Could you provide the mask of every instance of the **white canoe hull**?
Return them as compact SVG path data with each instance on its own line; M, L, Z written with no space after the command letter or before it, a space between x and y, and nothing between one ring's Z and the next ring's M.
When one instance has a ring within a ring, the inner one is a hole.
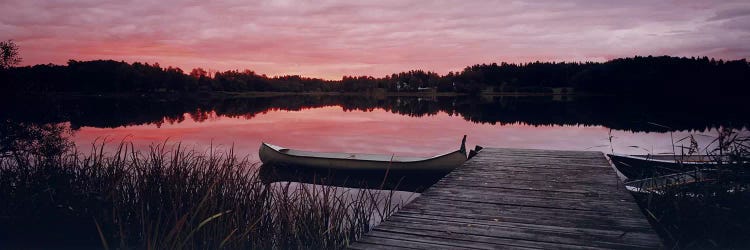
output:
M265 164L274 165L303 167L321 169L345 170L350 171L375 171L379 170L400 171L427 171L448 172L464 163L467 159L465 152L459 150L445 154L429 158L407 157L398 157L387 155L352 154L346 153L324 153L294 150L289 149L265 143L262 143L259 154L261 161Z

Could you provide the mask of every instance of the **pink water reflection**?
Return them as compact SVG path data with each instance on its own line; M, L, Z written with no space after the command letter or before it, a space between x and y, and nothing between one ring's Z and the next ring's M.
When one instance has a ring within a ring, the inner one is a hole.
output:
M359 111L346 111L337 106L294 111L270 111L256 116L251 119L214 116L203 122L197 122L187 117L184 122L159 125L146 125L112 128L83 127L75 133L75 142L86 149L95 139L107 138L116 142L125 138L140 149L147 149L149 145L167 140L205 151L209 145L223 149L233 146L238 155L248 155L255 162L259 144L263 141L288 147L316 151L345 152L361 152L421 156L430 156L457 149L462 135L468 135L467 146L475 146L575 150L597 150L607 152L614 148L615 152L630 154L645 153L644 148L654 153L671 152L672 146L669 133L635 133L620 131L611 131L613 138L610 144L610 129L599 126L534 126L519 124L502 125L480 124L469 122L458 116L451 116L442 112L434 116L412 117L391 113L378 108L371 112ZM709 138L699 137L702 146L706 144ZM689 133L675 133L674 137L679 138Z

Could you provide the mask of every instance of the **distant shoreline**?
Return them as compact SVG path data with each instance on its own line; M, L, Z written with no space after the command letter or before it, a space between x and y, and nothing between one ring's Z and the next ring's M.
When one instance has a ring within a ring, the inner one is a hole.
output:
M363 93L359 92L259 92L255 91L241 92L214 91L212 92L193 92L189 93L171 92L131 92L109 93L58 92L30 92L10 93L0 94L0 96L43 96L66 97L90 97L97 98L102 97L109 98L120 97L124 98L129 97L187 97L210 98L255 98L268 97L291 96L357 96L380 97L444 97L473 96L467 93L449 92L439 92L435 93L425 92L390 92L377 94L367 92ZM492 92L473 95L475 97L486 97L507 96L511 97L540 96L607 96L603 94L579 93L548 93L526 92Z
M83 95L180 97L185 96L226 96L261 97L291 95L348 95L384 97L391 96L573 96L585 95L648 97L658 98L688 96L721 99L729 97L747 97L750 92L750 64L745 59L730 61L668 56L644 57L637 56L632 58L620 58L601 63L547 63L537 62L525 64L479 64L467 67L461 71L441 75L434 72L414 70L379 77L367 76L342 76L342 80L328 80L292 75L273 77L258 74L250 70L241 71L237 70L209 73L200 68L193 69L189 74L177 68L162 68L157 64L129 63L110 60L78 61L72 60L66 65L40 65L11 68L0 72L0 93L46 93Z

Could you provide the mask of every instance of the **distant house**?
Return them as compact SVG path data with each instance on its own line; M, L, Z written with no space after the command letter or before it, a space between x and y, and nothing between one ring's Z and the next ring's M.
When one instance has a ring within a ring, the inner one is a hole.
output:
M436 88L426 87L418 87L417 90L417 92L426 93L433 93L433 94L437 92L437 90Z
M552 88L552 92L554 95L558 95L573 94L575 91L576 90L572 87L560 87L558 88Z
M374 88L370 90L370 95L377 97L382 98L386 96L387 90L384 88Z
M488 86L484 88L481 92L481 94L487 95L488 94L492 94L496 92L494 87L490 86Z
M408 89L409 87L408 83L399 81L399 82L396 83L396 90L399 91Z

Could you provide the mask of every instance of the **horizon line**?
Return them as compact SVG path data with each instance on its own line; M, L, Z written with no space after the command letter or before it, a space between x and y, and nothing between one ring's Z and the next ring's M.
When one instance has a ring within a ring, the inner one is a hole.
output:
M728 62L735 61L748 61L750 58L731 59L702 56L674 56L673 55L636 55L632 56L611 58L604 60L571 61L563 60L541 60L518 62L509 62L505 61L477 63L465 66L455 71L451 70L445 73L441 73L434 70L428 70L420 68L414 68L398 72L387 74L381 77L389 76L396 74L413 71L423 71L429 73L435 73L440 76L444 76L450 73L458 73L471 66L496 64L499 65L505 64L522 66L537 63L567 63L571 64L604 63L620 59L629 59L643 57L643 58L654 57L666 57L686 59L698 59L707 58L708 60ZM216 73L221 73L231 71L243 72L246 71L251 71L260 76L264 76L269 78L291 76L297 76L302 78L315 79L319 79L327 81L332 81L343 80L344 77L379 77L372 75L342 75L335 79L316 76L307 76L300 74L283 74L271 75L263 74L249 68L239 69L240 68L222 70L210 68L196 67L186 70L178 66L167 65L166 67L157 62L150 63L147 61L134 61L130 62L125 60L105 59L77 60L75 59L68 59L67 61L85 62L98 61L112 61L125 63L132 65L137 63L151 65L158 64L160 68L166 69L170 68L175 69L180 69L185 75L189 75L193 69L202 69L208 72L212 79ZM16 67L32 67L42 65L67 66L67 64L58 64L50 62L45 64L27 64Z

